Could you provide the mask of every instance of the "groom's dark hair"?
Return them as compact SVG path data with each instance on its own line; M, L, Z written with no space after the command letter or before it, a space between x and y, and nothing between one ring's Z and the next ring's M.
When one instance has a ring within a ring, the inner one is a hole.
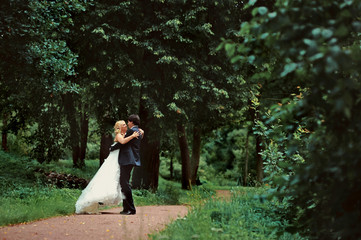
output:
M128 117L128 121L133 122L134 125L140 125L140 117L138 115L134 114L133 114Z

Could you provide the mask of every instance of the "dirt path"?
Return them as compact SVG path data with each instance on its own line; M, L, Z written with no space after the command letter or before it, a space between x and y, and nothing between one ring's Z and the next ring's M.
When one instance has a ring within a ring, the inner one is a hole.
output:
M121 239L130 240L148 239L148 234L162 230L168 224L173 220L184 217L188 211L188 206L151 206L137 207L137 214L128 216L120 215L121 208L116 208L102 211L102 214L96 215L74 215L51 218L24 224L2 227L0 229L0 240L25 240L29 239L54 240L83 240Z
M115 208L107 210L103 210L99 215L74 215L50 218L29 223L21 224L10 226L0 227L0 240L41 240L103 240L107 239L126 240L139 240L148 239L148 234L163 230L171 221L182 218L188 214L189 207L185 206L177 205L175 206L149 206L137 207L137 214L128 216L120 215L121 208ZM226 201L230 199L231 195L228 190L216 190L216 197L221 198Z
M226 201L230 201L231 197L232 194L231 194L230 190L216 190L216 197L218 198Z

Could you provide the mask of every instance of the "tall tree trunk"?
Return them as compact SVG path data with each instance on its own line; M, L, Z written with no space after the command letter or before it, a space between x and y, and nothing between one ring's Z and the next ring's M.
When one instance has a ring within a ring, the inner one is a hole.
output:
M257 178L257 182L261 184L262 184L263 180L263 171L264 173L263 166L263 160L261 155L262 149L263 151L262 144L262 138L260 135L256 135L256 164ZM253 121L253 124L257 121L259 120L259 111L258 107L252 107L252 104L250 100L249 101L249 109L251 117ZM260 97L260 94L259 96L256 97Z
M7 129L6 131L7 125L7 120L8 116L5 112L4 114L3 117L3 121L2 138L2 148L4 151L8 151L7 136Z
M173 156L170 160L170 170L169 168L170 172L170 180L173 180L174 176L174 171L173 160Z
M85 109L81 117L81 133L80 154L79 165L80 167L84 167L85 165L85 160L87 144L89 127L89 118L86 112L86 110Z
M73 95L72 93L68 93L64 95L63 94L64 98L63 99L65 104L64 104L67 120L69 124L70 130L70 140L72 152L73 167L78 168L79 168L80 148L79 144L80 142L80 137L79 128L76 117L76 108L75 108Z
M99 157L99 168L104 162L104 161L108 156L110 152L109 151L110 146L113 144L114 140L112 135L108 133L103 133L101 136L100 148Z
M159 156L160 150L160 140L154 141L150 140L149 134L146 134L141 144L141 167L135 168L133 173L132 184L133 188L138 189L149 189L155 192L158 188L159 178L159 170L160 160Z
M190 189L191 187L190 168L190 161L188 145L186 136L185 127L181 123L177 123L177 128L178 140L181 154L182 164L182 189Z
M141 167L136 167L133 172L132 183L133 188L138 189L150 189L155 192L158 188L159 176L160 156L159 158L160 150L160 138L159 134L155 131L156 127L154 127L157 121L153 117L149 116L149 112L144 106L143 102L141 100L139 111L141 122L141 128L146 132L141 142Z
M246 142L245 146L246 150L246 155L244 167L244 173L243 186L247 186L248 184L248 173L249 157L249 133L247 130Z
M263 181L263 160L261 155L262 149L263 151L262 144L262 137L258 135L256 137L256 165L257 177L257 181L261 184Z
M201 143L201 131L200 127L197 126L193 128L193 139L192 148L191 167L191 184L194 185L196 184L198 168L199 168L200 157Z

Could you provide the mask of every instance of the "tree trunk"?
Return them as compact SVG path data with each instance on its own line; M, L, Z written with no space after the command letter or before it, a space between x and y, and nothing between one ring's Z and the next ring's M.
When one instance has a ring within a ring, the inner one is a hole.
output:
M99 168L104 162L104 160L108 157L109 153L109 149L112 144L114 141L113 137L112 135L108 133L105 133L101 135L100 150L99 158L100 162L99 163Z
M141 119L141 128L146 132L141 142L141 167L136 167L133 172L132 183L133 188L138 189L150 189L155 192L158 188L159 176L160 156L159 158L160 150L160 136L156 131L157 127L154 127L157 121L152 117L150 117L148 111L141 102L139 110L139 114Z
M80 153L79 166L81 167L85 167L85 160L87 144L89 127L89 118L85 110L81 117L81 134Z
M257 135L256 138L256 164L257 178L257 182L261 184L262 184L263 180L263 161L261 153L263 149L262 144L262 137L259 135ZM257 108L254 117L255 117L254 122L259 120L259 113Z
M244 167L244 173L243 186L247 186L248 184L248 172L249 156L249 133L247 130L246 142L245 146L246 150L246 157Z
M155 192L158 188L159 176L159 168L160 160L159 156L160 150L160 140L155 141L151 141L149 136L147 133L141 143L141 167L135 168L133 173L132 184L133 188L138 189L150 189Z
M70 130L70 140L72 152L73 165L74 166L72 167L79 168L80 148L79 144L80 142L80 137L79 128L76 117L76 109L74 103L74 99L72 93L68 93L64 95L63 96L64 104L67 120L69 124Z
M185 128L181 123L177 123L177 128L178 140L181 154L182 164L182 189L189 189L191 188L190 169L190 161L189 152L186 135Z
M4 151L8 151L7 136L7 129L6 131L7 125L7 119L8 117L6 113L3 116L3 121L2 138L2 148Z
M198 168L199 166L200 157L201 143L201 131L200 127L194 127L193 134L192 152L191 165L191 184L194 185L196 184Z
M262 138L260 135L256 135L256 164L257 178L257 182L261 184L262 184L263 180L263 160L261 155L262 149L263 151L262 144ZM258 107L252 107L252 104L250 100L249 102L249 111L252 119L254 123L259 120L259 111Z
M169 168L170 172L170 180L173 180L174 176L174 172L173 174L174 170L173 163L173 156L170 160L170 170Z
M263 181L263 160L261 155L262 149L263 149L261 143L262 145L262 137L258 135L256 137L256 166L257 176L257 180L261 185Z

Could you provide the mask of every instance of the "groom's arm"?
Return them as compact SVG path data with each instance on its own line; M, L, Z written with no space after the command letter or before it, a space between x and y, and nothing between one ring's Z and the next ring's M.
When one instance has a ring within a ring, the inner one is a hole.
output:
M120 149L121 145L118 141L117 143L116 143L112 145L111 146L109 149L110 152L115 150Z
M129 129L128 129L124 137L125 138L132 135L134 131L135 130Z

